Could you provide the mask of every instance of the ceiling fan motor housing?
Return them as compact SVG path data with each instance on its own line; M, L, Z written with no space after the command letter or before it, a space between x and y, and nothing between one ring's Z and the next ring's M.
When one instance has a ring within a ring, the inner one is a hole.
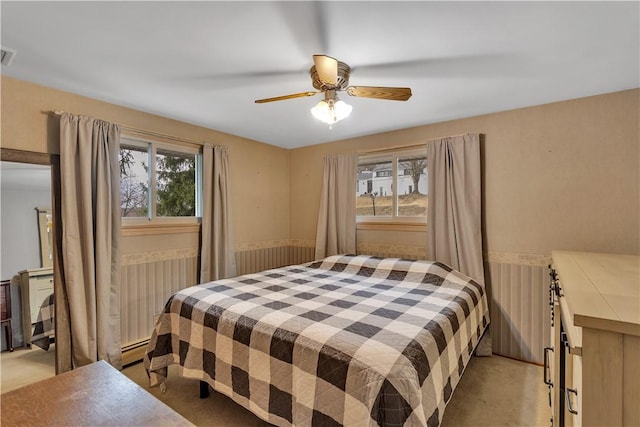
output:
M344 90L348 87L349 81L350 71L350 67L346 64L342 62L338 61L338 76L335 85L328 84L321 81L317 72L315 65L311 67L310 72L312 80L313 87L321 91L330 90Z

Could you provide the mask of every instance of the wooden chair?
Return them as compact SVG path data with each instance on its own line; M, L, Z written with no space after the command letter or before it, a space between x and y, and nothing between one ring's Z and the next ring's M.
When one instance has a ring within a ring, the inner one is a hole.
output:
M0 284L0 323L4 329L7 342L7 347L10 352L14 351L12 337L11 316L11 303L10 284L10 280L2 280Z

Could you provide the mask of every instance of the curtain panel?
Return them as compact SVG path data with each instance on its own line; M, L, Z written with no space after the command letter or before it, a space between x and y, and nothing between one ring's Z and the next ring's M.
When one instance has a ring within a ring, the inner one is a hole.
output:
M429 196L428 219L429 228L428 237L428 245L432 259L445 263L467 275L481 284L485 284L482 248L481 217L481 170L480 139L478 133L432 140L427 145L428 191ZM489 328L476 348L476 356L490 356L492 352L491 332Z
M332 255L343 253L356 254L356 227L355 223L356 211L355 189L356 185L356 154L342 154L340 155L327 155L324 160L324 168L323 185L317 226L315 258L319 259Z
M229 160L227 148L225 147L206 144L203 148L203 189L202 196L203 210L202 217L200 282L204 283L215 280L236 276L236 270L234 246L232 231L233 227L232 222L229 176Z
M80 367L103 359L117 368L121 368L119 301L119 270L121 222L119 153L120 139L120 126L85 116L75 116L64 112L60 119L60 138L62 273L64 278L66 307L56 307L68 320L67 324L71 341L71 348L58 349L58 355L71 357L73 367Z
M481 177L480 144L478 133L429 141L427 145L428 190L429 198L428 221L429 226L428 245L432 259L445 263L469 276L484 285L484 274L482 252L481 217Z

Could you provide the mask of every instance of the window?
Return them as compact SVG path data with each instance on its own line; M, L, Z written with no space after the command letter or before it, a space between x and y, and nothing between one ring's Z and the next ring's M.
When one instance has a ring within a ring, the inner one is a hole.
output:
M148 153L146 148L141 148L121 145L120 152L120 179L121 205L122 217L147 217L149 212L148 208L149 182L149 175L148 170L149 158Z
M195 154L189 154L167 151L158 150L156 156L156 215L162 217L169 217L174 216L185 217L183 216L192 217L196 216L196 158Z
M172 146L155 142L142 141L122 138L120 152L120 183L122 216L127 219L142 218L152 221L165 218L195 218L200 216L200 157L199 149L195 147Z
M358 160L356 194L356 213L358 221L378 220L391 221L412 221L425 222L427 212L427 177L426 148L406 150L399 150L382 154L376 153L361 155Z

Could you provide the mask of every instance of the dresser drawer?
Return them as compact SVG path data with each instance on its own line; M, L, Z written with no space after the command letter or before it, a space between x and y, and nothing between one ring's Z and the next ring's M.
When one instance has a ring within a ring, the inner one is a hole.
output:
M40 268L42 269L24 270L20 272L21 305L22 325L24 333L24 342L29 347L34 325L37 321L40 306L54 291L53 269L49 268Z
M30 292L30 300L31 322L32 324L36 322L39 309L42 304L45 300L53 291L53 276L40 276L31 278L29 282Z
M563 373L562 386L560 391L561 405L563 413L564 426L571 427L582 426L582 400L583 396L582 383L582 357L578 354L578 350L570 341L566 333L562 332L561 345L563 353L561 358L563 364L562 369ZM570 319L562 318L563 330L564 331L566 324L571 323Z
M582 356L571 355L570 358L570 378L569 376L565 392L565 398L567 413L567 418L571 419L571 425L582 426L582 412L583 414L582 401L583 394L582 385Z

